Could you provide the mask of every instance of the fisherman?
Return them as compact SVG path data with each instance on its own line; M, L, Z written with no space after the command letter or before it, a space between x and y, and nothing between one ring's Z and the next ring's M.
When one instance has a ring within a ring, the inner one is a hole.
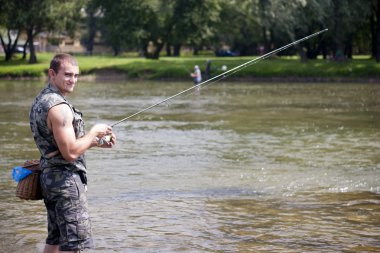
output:
M58 54L51 60L48 72L49 78L49 83L39 94L35 99L30 110L30 125L35 142L41 154L40 165L42 171L40 180L47 212L48 232L44 253L54 253L59 251L72 252L78 252L86 248L92 248L93 244L86 192L87 179L86 175L87 171L84 154L87 150L93 147L110 148L115 144L116 137L112 132L111 127L105 124L95 124L86 135L84 128L84 123L82 119L82 113L72 106L65 97L73 92L78 79L79 67L74 57L68 54ZM104 139L109 136L108 141Z
M201 83L202 80L201 73L200 69L198 65L195 65L194 68L194 72L190 74L194 81L194 85L196 85L200 83Z

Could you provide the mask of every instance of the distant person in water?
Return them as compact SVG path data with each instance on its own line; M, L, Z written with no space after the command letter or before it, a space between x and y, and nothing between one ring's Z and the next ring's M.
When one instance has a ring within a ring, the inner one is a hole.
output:
M190 74L194 81L194 85L196 85L200 83L201 83L202 80L201 73L200 69L198 65L195 65L194 68L194 72Z

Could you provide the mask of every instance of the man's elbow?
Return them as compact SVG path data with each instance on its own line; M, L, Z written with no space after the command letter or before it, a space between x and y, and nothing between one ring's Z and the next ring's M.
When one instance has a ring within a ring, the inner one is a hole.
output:
M67 161L69 162L73 162L80 156L74 153L68 153L66 154L62 154L63 158Z

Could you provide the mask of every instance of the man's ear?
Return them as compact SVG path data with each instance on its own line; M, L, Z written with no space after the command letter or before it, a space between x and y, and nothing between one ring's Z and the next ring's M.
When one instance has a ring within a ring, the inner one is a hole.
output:
M48 72L49 78L50 80L54 80L54 78L56 75L55 71L53 69L49 69Z

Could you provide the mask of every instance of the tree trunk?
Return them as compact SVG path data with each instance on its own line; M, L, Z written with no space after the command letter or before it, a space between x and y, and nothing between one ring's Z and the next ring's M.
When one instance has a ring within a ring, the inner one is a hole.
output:
M306 44L306 45L303 49L300 45L300 54L303 50L304 55L306 56L303 56L307 59L314 59L316 58L316 54L317 54L315 49L309 44ZM305 49L306 47L306 51L305 53ZM302 59L301 57L301 61L302 63Z
M267 9L269 4L269 1L267 0L260 0L259 2L260 14L261 12L260 17L263 21L264 20L268 19L267 13ZM268 39L267 35L267 31L268 31L265 25L262 28L261 32L263 37L264 48L264 52L261 52L264 54L270 51L270 42Z
M27 52L26 54L28 44L27 40L23 46L23 55L22 59L25 60L26 58Z
M325 41L322 41L321 48L324 61L325 60L327 59L327 47Z
M262 30L263 42L264 40L263 44L264 42L264 49L262 53L263 54L264 54L270 51L270 44L267 37L267 31L265 27L263 27Z
M96 19L94 14L95 12L93 11L87 14L89 15L88 19L88 27L89 31L88 40L86 43L86 53L92 55L93 52L94 42L96 34Z
M155 59L155 60L159 59L160 53L163 47L164 47L164 43L159 42L158 44L156 41L153 45L153 50L149 51L150 50L146 50L145 57L148 59Z
M199 54L199 49L196 45L194 48L193 46L193 55L196 56Z
M172 56L171 50L171 46L172 45L168 44L166 46L166 56L170 57L171 56Z
M5 44L5 43L1 35L0 36L1 43L3 47L5 55L5 61L7 61L11 60L18 42L19 36L20 33L18 31L16 38L12 44L11 34L10 36L10 31L8 28L7 32L8 40L8 44Z
M27 30L27 41L29 48L30 53L29 64L33 64L37 63L37 58L33 41L34 38L33 27L29 27Z
M145 42L142 46L142 55L146 58L147 58L148 50L148 44L146 43Z
M181 44L176 44L175 46L174 44L173 56L178 56L176 57L180 56L180 52Z
M157 43L155 47L156 49L154 51L154 58L152 59L159 59L160 53L162 50L164 46L164 43Z
M350 35L346 44L345 49L345 55L346 55L348 59L352 59L353 51L353 45L352 41L353 39L353 35Z
M120 52L120 47L118 46L114 46L112 47L113 51L113 54L114 56L118 56Z
M341 30L342 24L341 26L342 20L342 15L339 1L335 0L334 3L334 10L335 18L334 16L335 28L335 32L334 39L335 49L334 56L335 60L340 61L344 60L345 56L344 55L344 44L342 40L342 28Z
M5 55L5 61L9 61L12 57L12 52L10 52L9 48L8 50L9 46L7 45L6 45L1 35L0 37L2 45Z
M371 31L372 53L372 57L376 59L377 52L376 45L377 36L376 29L376 22L375 18L376 16L377 8L374 4L373 6L373 10L371 12L370 23Z
M307 49L305 47L299 46L298 45L298 49L300 57L301 63L306 63L307 61Z
M379 62L380 62L380 0L378 0L377 3L377 10L376 15L377 19L376 30L376 61Z

